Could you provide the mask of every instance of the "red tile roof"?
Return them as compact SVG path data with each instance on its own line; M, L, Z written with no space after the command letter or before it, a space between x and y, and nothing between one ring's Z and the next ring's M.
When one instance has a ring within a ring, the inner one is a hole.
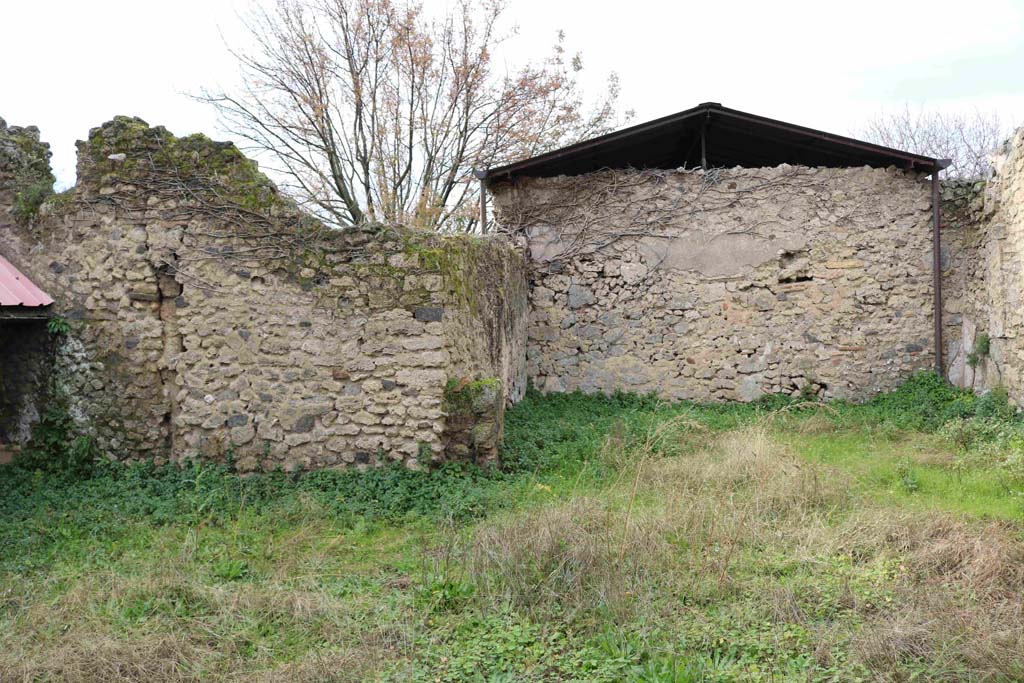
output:
M33 283L0 254L0 306L14 306L37 307L45 306L53 303L53 299Z

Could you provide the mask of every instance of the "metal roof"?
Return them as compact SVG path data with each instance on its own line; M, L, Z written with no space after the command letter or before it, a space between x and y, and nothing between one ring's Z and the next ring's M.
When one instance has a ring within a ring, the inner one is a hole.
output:
M7 307L43 307L53 303L53 299L33 283L5 258L0 254L0 306Z
M786 164L816 167L894 166L911 171L934 173L949 164L945 161L727 108L718 103L707 102L687 110L578 143L524 160L478 173L488 184L516 177L548 177L560 175L577 175L608 168L698 168L705 162L707 167L762 167Z

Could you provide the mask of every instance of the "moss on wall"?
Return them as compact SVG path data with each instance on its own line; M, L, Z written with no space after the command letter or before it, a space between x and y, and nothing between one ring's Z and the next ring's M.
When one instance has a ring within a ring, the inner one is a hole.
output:
M11 213L23 225L35 220L44 201L53 194L55 179L51 171L49 145L40 141L38 128L33 126L25 127L9 126L0 118L0 192L10 193Z
M279 211L295 210L294 204L279 194L275 186L258 168L256 162L245 157L233 143L213 141L200 133L178 138L161 126L152 127L137 117L117 116L112 120L90 131L87 141L79 143L78 186L105 193L115 185L141 185L149 196L164 194L214 203L222 209L232 208L264 215ZM305 223L299 222L294 227L301 230Z
M471 458L479 464L496 463L502 430L504 399L501 380L496 377L487 377L477 380L451 379L447 382L444 392L444 408L446 416L444 441L446 451L462 459Z

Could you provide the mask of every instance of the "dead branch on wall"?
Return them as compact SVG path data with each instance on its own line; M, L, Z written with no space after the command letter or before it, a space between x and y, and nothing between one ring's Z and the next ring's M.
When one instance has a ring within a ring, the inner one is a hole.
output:
M328 242L332 253L341 255L348 261L364 257L374 229L353 229L342 231L328 227L279 194L270 182L261 176L246 177L241 183L229 173L221 173L200 163L174 164L166 161L175 154L158 148L132 157L130 168L121 172L115 165L114 172L103 176L101 184L110 184L110 192L105 186L97 192L84 189L76 194L77 204L93 208L105 206L128 215L144 215L140 222L160 221L170 229L176 226L183 228L191 239L187 249L177 249L173 255L154 255L154 265L196 288L211 291L220 291L219 287L201 276L194 267L213 260L240 268L279 268L292 271L311 264L316 266Z
M559 260L570 260L584 255L600 253L621 240L674 237L671 226L700 231L709 214L726 212L742 205L756 206L768 197L776 204L783 206L805 196L807 192L824 192L828 186L815 169L794 167L774 172L770 178L728 175L727 169L685 172L658 170L607 170L580 176L562 177L539 189L540 201L523 201L521 187L512 188L513 197L503 212L505 232L529 238L530 228L541 226L553 230L552 239L560 245ZM848 219L871 213L875 208L865 197L847 209L842 217ZM765 220L729 230L729 234L756 234Z

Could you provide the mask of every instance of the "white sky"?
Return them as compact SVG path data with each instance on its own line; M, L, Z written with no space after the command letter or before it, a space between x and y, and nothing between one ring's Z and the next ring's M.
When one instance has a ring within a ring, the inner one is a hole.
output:
M907 103L931 108L996 110L1015 126L1024 123L1024 0L861 0L853 2L776 0L699 2L647 0L510 0L509 23L519 24L520 34L502 56L512 66L527 58L546 56L559 28L567 32L569 50L582 52L587 83L598 88L611 70L620 73L623 107L636 109L636 123L708 101L838 133L853 134L871 114ZM11 125L38 125L54 153L53 163L61 188L74 182L74 140L86 137L88 129L120 114L135 115L178 134L201 132L227 139L210 108L186 97L204 87L230 86L236 69L224 42L239 46L245 38L238 17L252 0L1 0L0 7L0 115ZM447 0L425 0L426 8L444 8Z

